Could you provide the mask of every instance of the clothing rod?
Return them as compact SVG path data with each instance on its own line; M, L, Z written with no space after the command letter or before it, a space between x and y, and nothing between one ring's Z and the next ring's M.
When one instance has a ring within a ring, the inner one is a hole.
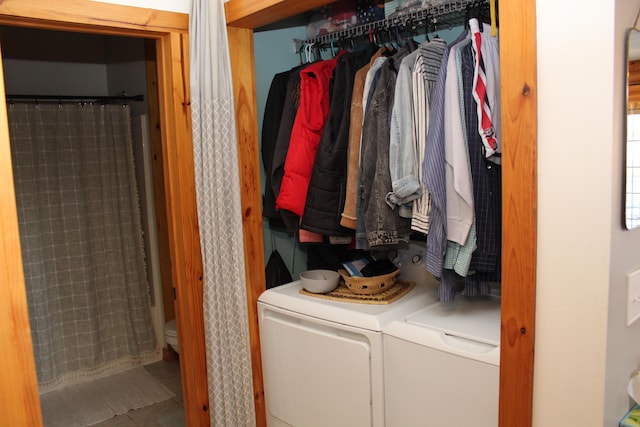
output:
M445 26L460 25L464 23L466 14L465 13L469 7L475 7L484 6L488 8L489 4L487 0L455 0L421 9L395 14L384 19L320 35L304 40L294 39L294 45L296 52L300 52L302 47L306 45L317 44L325 45L344 38L363 37L377 30L392 28L400 24L404 25L429 20L430 23L436 26L436 30Z
M7 94L5 99L9 102L14 101L24 101L28 100L36 102L41 101L71 101L88 102L92 101L97 102L105 102L114 101L118 102L123 101L143 101L144 97L142 94L129 96L130 95L106 96L86 96L64 95L19 95Z

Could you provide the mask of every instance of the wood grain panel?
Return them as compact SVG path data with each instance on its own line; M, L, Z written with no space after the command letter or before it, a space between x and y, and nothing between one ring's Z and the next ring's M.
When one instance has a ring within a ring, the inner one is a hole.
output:
M633 85L635 85L640 84L640 60L635 60L637 61L630 61L628 64L628 84Z
M255 29L321 6L335 2L335 0L307 0L303 1L287 0L229 0L225 5L225 13L228 26L251 29Z
M503 202L502 279L501 350L500 390L500 427L518 426L523 427L531 426L532 420L534 347L536 269L537 147L537 101L535 0L523 0L516 2L500 2L500 49L502 120L503 158Z
M123 35L125 29L162 33L176 31L181 32L188 31L188 15L150 9L116 5L86 0L61 0L57 1L43 0L1 0L0 5L0 23L12 23L14 18L19 18L23 21L23 25L39 28L55 29L56 22L60 23L61 29L70 30L70 24L75 24L78 30L85 30L89 29L94 33L109 33Z
M162 286L162 302L165 322L175 319L173 284L171 274L170 246L168 236L168 221L167 217L164 172L163 164L162 141L158 92L158 70L156 58L156 44L154 40L147 39L144 44L145 48L145 64L147 87L147 96L150 144L152 159L153 185L158 246L159 264Z
M253 31L249 29L228 27L229 46L235 46L230 51L233 78L240 173L241 198L243 217L243 234L244 242L250 341L252 358L255 407L257 426L266 426L266 421L258 323L257 300L266 287L262 222L262 203L260 186L257 117Z
M630 112L637 113L640 108L640 59L635 61L630 61L628 65L627 83L628 87L627 92L627 110Z
M0 426L37 426L42 425L34 358L31 336L23 271L11 159L6 103L1 101L0 109L0 136L0 339L4 346L2 353L2 373L0 377L0 388L3 397L0 413ZM5 99L4 85L0 84L0 98ZM4 81L2 67L0 67L0 82Z
M189 83L188 37L184 34L172 33L158 41L159 85L160 100L172 99L173 103L163 103L160 110L163 145L163 157L165 164L165 182L170 242L174 251L172 255L172 271L176 292L175 306L181 358L184 363L180 363L186 419L187 425L200 426L209 425L209 405L207 384L203 310L203 273L195 191Z

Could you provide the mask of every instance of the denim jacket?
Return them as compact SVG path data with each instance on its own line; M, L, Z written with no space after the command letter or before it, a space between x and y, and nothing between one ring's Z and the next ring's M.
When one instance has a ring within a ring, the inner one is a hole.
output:
M382 66L379 79L375 87L371 101L365 114L362 133L361 177L362 199L364 214L364 223L369 247L394 244L407 241L410 233L410 219L400 217L398 210L388 204L385 198L392 189L389 160L390 116L393 103L397 73L396 69L402 60L409 53L407 49L402 49L386 61Z

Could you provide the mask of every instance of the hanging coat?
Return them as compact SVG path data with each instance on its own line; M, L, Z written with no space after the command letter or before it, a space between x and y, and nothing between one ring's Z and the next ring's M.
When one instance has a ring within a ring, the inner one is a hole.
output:
M284 226L280 214L276 211L275 204L276 197L272 185L272 171L273 163L280 126L287 101L287 85L291 75L296 69L279 73L274 76L269 91L266 103L262 126L261 151L262 159L265 172L265 186L263 202L263 217L268 218L271 226L275 226L281 228Z
M345 200L347 173L347 153L350 123L350 112L354 80L357 70L367 64L377 48L372 45L363 50L346 54L340 58L336 67L330 112L322 136L315 160L309 186L301 228L327 236L339 236L352 235L353 231L341 226L340 221L344 206Z
M279 193L276 200L276 208L289 211L298 216L302 216L316 152L329 111L329 84L339 56L329 60L319 61L308 66L300 72L300 104L294 122L287 154L284 166L284 174Z

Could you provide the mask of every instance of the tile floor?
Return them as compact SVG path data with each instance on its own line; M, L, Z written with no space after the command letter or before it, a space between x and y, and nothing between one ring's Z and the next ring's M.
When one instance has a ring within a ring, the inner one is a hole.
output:
M145 366L146 369L158 380L171 390L176 395L173 398L150 406L131 411L127 413L93 425L95 427L185 427L185 422L181 384L179 362L175 361L169 362L160 361Z

